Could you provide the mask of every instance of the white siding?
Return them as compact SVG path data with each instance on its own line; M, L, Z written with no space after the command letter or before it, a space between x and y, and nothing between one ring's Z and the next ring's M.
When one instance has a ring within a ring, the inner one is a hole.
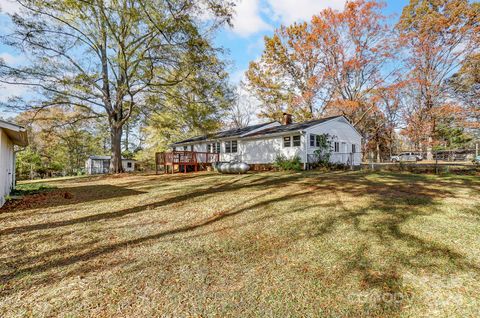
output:
M122 166L125 172L134 172L135 170L135 161L131 160L124 160L126 159L122 160ZM128 166L129 164L130 162L130 167Z
M310 134L328 134L333 137L332 142L339 142L339 151L335 153L332 149L331 161L348 164L351 158L353 158L353 164L358 166L361 162L361 137L355 129L342 117L305 129L303 134L297 131L278 136L268 136L246 137L235 139L220 140L220 161L240 160L249 164L270 164L274 162L276 157L281 154L290 159L297 155L300 157L302 163L308 162L308 155L313 155L317 147L310 147L309 140ZM238 149L236 153L225 153L225 140L237 140L237 145ZM193 145L193 150L197 152L207 152L207 142L202 142ZM301 140L300 146L293 147L293 136L300 135ZM290 136L292 147L284 147L283 137ZM352 155L352 144L356 144L356 153ZM177 146L177 150L183 150L183 146ZM189 144L187 150L191 149Z
M9 138L4 131L0 127L0 207L4 204L5 200L5 196L9 194L11 190L13 181L13 175L14 173L13 169L14 151L13 144Z
M314 134L318 135L325 134L329 134L332 138L332 145L331 162L348 163L348 159L352 157L352 144L356 144L356 152L353 156L353 165L359 165L361 162L361 137L353 127L343 118L338 118L310 128L306 129L306 137L307 141L306 145L307 149L307 154L312 155L317 148L315 147L311 147L309 141L309 135ZM339 142L339 151L334 153L333 144L334 142Z
M104 174L109 173L110 160L108 159L105 160L101 159L94 159L88 158L85 164L86 173L89 174ZM133 160L123 159L122 162L122 166L125 172L134 172L135 170L135 161ZM130 167L128 167L128 163L132 163Z
M238 139L238 149L237 153L225 153L225 145L222 141L220 161L239 160L251 164L266 164L273 163L278 155L281 154L290 159L297 155L303 160L302 154L304 137L301 137L301 143L300 147L283 147L283 136L272 137L264 136L264 137L253 139ZM300 135L297 133L292 133L291 137L294 135Z
M202 143L198 144L195 144L194 147L194 151L199 152L206 152L207 150L207 143Z

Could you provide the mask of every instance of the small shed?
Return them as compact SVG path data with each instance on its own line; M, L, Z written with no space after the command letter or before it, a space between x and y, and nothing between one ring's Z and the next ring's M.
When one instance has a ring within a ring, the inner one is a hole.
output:
M5 198L15 186L15 158L16 152L14 148L15 145L22 147L26 147L28 143L26 130L22 127L12 123L0 120L0 208L5 202Z
M109 173L110 167L111 156L90 156L85 163L86 174L90 175L97 174L105 174ZM122 167L125 172L131 172L135 171L135 160L122 158Z

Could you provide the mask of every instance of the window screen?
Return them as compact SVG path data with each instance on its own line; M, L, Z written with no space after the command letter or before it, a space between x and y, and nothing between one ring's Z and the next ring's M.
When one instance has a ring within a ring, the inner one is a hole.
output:
M291 147L291 137L284 137L283 139L284 143L284 147Z

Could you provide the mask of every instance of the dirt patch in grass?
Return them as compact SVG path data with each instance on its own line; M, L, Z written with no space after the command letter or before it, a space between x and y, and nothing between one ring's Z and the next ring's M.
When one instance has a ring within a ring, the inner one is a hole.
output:
M268 173L242 175L220 175L213 173L178 175L124 175L117 177L86 178L51 181L46 185L58 188L24 197L27 203L0 209L0 316L80 316L84 317L171 316L271 316L382 317L475 316L480 305L480 245L480 219L477 212L480 202L480 179L461 175L442 177L404 173L337 172L333 173Z
M72 200L74 196L72 192L60 190L54 190L50 189L48 190L44 190L38 193L34 193L24 194L20 197L11 199L7 201L5 205L0 209L0 213L3 213L11 211L16 211L35 208L44 207L64 203L68 200Z

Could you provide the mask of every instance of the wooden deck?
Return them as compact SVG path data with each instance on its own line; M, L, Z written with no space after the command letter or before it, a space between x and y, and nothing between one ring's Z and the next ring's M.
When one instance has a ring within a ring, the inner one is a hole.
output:
M181 172L185 173L190 172L196 172L201 170L205 170L215 162L219 162L219 154L217 153L200 152L190 151L174 151L170 152L160 152L156 153L156 172L158 173L163 170L164 173L170 173Z

